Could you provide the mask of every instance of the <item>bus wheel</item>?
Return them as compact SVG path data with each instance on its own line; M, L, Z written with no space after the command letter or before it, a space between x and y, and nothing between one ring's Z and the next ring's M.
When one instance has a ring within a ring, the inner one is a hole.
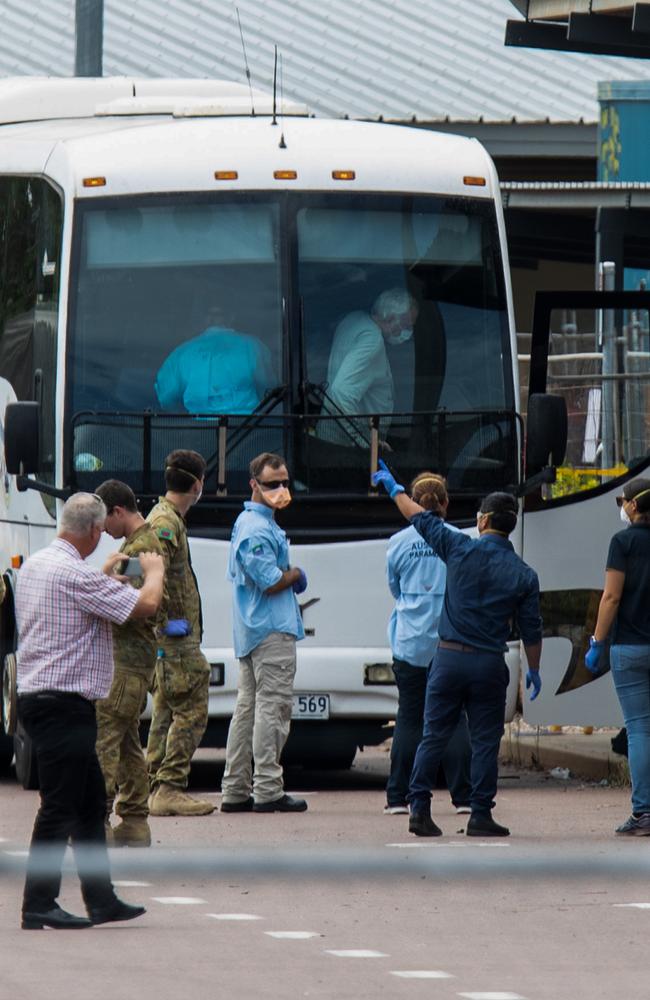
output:
M19 722L14 737L14 741L16 772L17 779L25 790L37 790L39 786L38 770L31 740Z

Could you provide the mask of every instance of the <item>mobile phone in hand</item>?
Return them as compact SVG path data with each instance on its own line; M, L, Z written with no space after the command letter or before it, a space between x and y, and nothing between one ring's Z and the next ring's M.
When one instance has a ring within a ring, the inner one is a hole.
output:
M120 574L129 577L136 577L143 576L143 570L139 558L135 557L131 557L123 562L121 567Z

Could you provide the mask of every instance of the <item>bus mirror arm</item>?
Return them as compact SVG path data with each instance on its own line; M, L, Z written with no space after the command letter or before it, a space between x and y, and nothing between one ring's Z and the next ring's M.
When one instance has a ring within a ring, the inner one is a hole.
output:
M538 472L523 481L520 485L513 489L515 495L523 497L537 492L543 485L551 484L556 481L556 470L555 466L546 466Z
M37 492L66 501L72 494L71 489L60 489L48 484L35 479L31 479L26 475L21 473L16 476L16 487L19 492L24 492L30 489L36 490Z

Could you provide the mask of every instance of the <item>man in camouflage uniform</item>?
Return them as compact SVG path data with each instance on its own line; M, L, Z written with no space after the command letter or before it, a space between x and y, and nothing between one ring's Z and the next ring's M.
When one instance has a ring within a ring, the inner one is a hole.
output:
M215 807L210 801L193 798L186 792L192 756L199 745L207 724L208 712L209 665L200 648L202 633L201 605L196 580L191 566L185 516L189 510L201 497L206 464L202 456L194 451L176 450L167 457L165 464L166 492L146 518L163 548L165 556L167 591L169 596L167 633L160 639L153 694L153 712L147 748L147 759L151 790L149 804L151 815L208 815Z
M124 625L113 625L114 678L108 697L95 703L98 731L96 748L107 790L107 823L112 812L115 796L118 791L115 811L122 822L113 830L107 829L107 841L117 846L150 846L151 834L147 820L149 787L147 767L139 737L139 720L154 678L157 646L156 628L166 625L166 591L157 618L129 619ZM103 529L114 538L125 538L120 550L126 558L135 557L144 552L164 553L154 531L138 511L135 497L129 486L117 480L107 480L96 490L108 509ZM143 576L130 577L130 583L138 589L142 586Z

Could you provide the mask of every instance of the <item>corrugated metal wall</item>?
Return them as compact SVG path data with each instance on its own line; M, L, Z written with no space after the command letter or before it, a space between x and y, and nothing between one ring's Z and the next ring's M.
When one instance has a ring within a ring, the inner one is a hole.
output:
M650 78L650 67L645 61L506 48L503 43L506 19L517 15L509 0L260 0L237 0L254 85L263 89L272 87L274 42L283 54L283 84L286 97L307 103L317 114L370 118L479 120L494 121L573 121L597 119L596 84L601 80ZM105 0L104 75L183 76L218 77L246 81L234 0ZM31 74L72 75L74 65L74 0L0 0L0 75Z

